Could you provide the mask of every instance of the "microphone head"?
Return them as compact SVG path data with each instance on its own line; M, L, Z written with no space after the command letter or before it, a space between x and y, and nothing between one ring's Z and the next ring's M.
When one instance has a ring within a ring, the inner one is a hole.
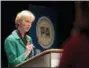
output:
M36 47L32 44L30 45L34 48Z

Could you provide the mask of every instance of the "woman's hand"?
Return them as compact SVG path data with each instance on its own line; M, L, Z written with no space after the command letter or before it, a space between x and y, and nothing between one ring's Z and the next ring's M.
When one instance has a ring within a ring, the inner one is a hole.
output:
M28 41L26 47L25 57L27 57L31 52L33 48L33 44L29 44L31 43Z

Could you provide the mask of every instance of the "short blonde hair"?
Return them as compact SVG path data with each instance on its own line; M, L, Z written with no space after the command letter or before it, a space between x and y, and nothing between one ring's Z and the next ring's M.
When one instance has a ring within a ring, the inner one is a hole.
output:
M22 10L24 11L19 12L16 17L15 20L15 22L16 26L18 22L22 21L22 18L27 16L30 17L31 17L31 23L35 20L35 16L34 15L31 11L27 10Z

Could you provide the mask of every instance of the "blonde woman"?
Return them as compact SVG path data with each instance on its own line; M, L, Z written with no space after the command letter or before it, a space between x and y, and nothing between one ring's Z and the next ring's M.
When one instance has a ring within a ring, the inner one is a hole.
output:
M13 67L22 62L34 55L34 50L35 52L34 47L32 44L32 40L30 36L26 34L30 29L34 20L35 20L35 17L32 12L31 12L27 10L22 10L24 11L19 12L16 17L15 21L16 27L17 29L12 32L5 40L5 47L4 45L5 50L8 60L8 65L9 67Z

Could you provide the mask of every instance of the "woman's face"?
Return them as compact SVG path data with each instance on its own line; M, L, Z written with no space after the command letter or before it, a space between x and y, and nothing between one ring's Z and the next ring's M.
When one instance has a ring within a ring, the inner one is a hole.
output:
M26 32L28 32L31 27L32 23L31 18L29 17L23 17L21 22L19 23L19 27L21 31Z

